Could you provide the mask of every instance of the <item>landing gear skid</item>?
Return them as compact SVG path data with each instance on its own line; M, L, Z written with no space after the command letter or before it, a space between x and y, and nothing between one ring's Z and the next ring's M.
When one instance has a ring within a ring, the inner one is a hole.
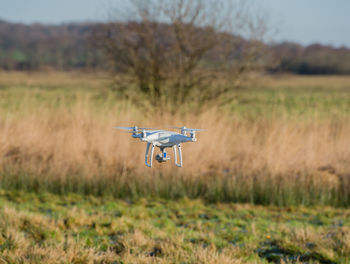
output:
M146 166L151 168L152 166L152 162L153 158L154 150L155 145L152 144L151 152L149 160L148 157L149 150L151 143L147 143L146 151L145 156L145 162Z
M174 157L175 165L178 167L182 167L182 158L181 145L179 144L173 146L174 153ZM179 157L179 161L181 162L177 163L177 154L176 147L178 149Z

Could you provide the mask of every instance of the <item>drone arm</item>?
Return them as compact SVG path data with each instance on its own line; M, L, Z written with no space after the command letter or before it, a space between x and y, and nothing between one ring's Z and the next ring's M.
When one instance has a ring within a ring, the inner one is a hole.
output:
M151 152L150 157L150 159L148 159L149 150L151 143L147 143L146 151L145 156L145 162L146 166L150 167L151 169L152 165L152 161L153 159L154 147L156 147L152 144Z
M175 165L178 167L182 167L182 156L181 145L179 144L173 146L174 153L174 157ZM177 152L176 148L178 149L179 155L179 161L181 162L177 163Z

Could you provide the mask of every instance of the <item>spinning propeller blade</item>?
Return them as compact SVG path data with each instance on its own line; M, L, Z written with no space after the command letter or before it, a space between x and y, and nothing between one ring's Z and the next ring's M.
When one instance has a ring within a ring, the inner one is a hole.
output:
M186 132L197 131L205 131L205 129L188 128L184 126L185 127L181 127L173 126L170 128L181 129L181 130Z
M155 128L136 127L138 126L131 127L115 126L112 128L126 130L126 132L131 133L140 133L144 130L151 130Z
M114 126L116 127L112 127L116 129L128 130L132 130L136 128L137 130L137 127L128 127L118 126Z

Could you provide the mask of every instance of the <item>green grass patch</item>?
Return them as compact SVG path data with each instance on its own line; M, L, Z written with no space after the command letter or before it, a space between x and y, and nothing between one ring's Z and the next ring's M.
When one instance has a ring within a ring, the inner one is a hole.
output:
M200 200L183 199L176 201L157 199L120 200L109 197L100 198L73 194L60 196L44 193L12 192L1 190L0 195L1 214L0 221L0 250L2 254L0 258L18 263L25 257L32 264L41 251L42 262L51 261L50 253L53 249L63 262L71 258L81 256L87 263L99 260L103 263L150 263L154 261L161 263L205 263L202 258L206 255L211 255L212 264L221 261L243 263L281 263L282 260L288 263L348 263L350 254L350 211L346 209L337 209L329 207L291 207L279 208L272 206L267 207L228 203L207 204Z

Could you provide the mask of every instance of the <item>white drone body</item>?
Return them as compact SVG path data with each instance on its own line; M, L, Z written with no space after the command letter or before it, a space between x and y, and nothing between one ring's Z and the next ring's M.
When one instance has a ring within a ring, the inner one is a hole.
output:
M177 167L182 167L183 162L181 148L181 143L192 142L196 142L197 140L195 136L195 131L201 131L201 129L194 129L183 127L175 127L173 128L181 129L181 133L176 132L172 131L162 130L154 130L146 128L132 127L121 127L113 127L116 128L126 130L127 132L132 133L132 138L139 138L143 142L147 142L145 157L145 165L151 168L153 159L154 150L155 146L161 149L161 154L157 154L155 158L160 163L165 162L170 159L165 149L173 147L174 155L174 162ZM179 156L179 161L178 163L177 151ZM151 151L149 156L149 150L151 146ZM191 133L187 136L187 132Z

